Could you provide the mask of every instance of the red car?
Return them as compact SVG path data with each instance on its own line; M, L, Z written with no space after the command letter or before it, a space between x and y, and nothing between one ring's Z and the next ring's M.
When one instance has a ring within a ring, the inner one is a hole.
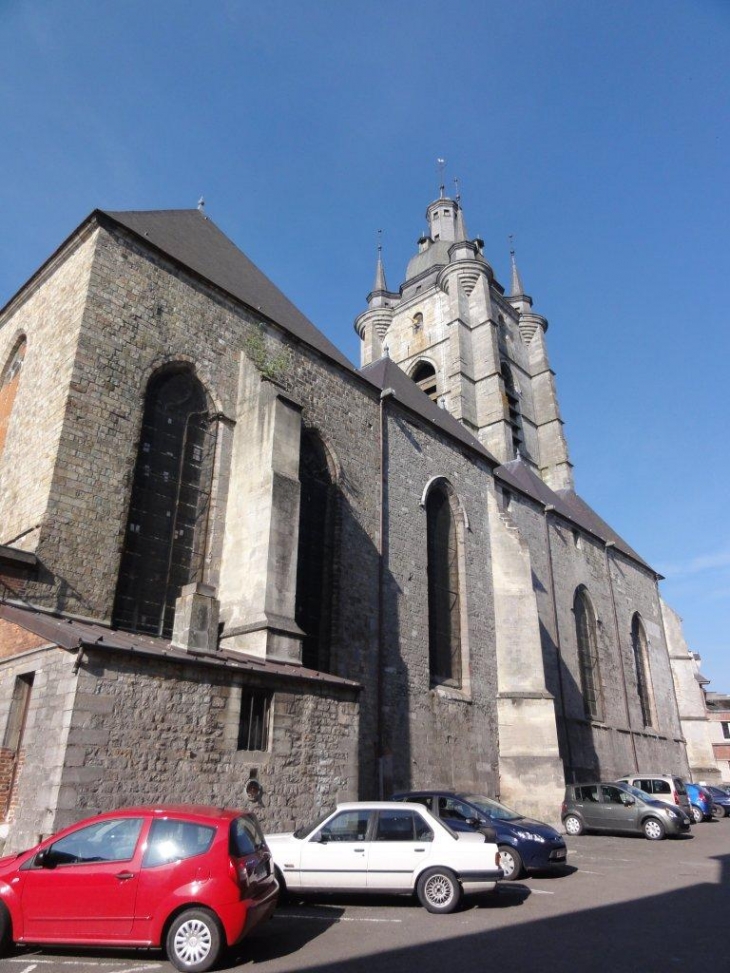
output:
M213 966L224 948L240 941L254 926L271 915L277 903L278 891L269 850L255 816L248 812L204 806L134 807L99 815L69 827L31 849L0 860L0 953L14 943L141 947L164 947L173 966L185 973L201 973Z

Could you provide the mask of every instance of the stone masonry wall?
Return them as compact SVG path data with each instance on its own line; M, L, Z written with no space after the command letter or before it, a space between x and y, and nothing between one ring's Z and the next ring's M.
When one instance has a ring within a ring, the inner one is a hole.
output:
M73 721L70 731L57 827L104 809L142 803L204 803L253 809L268 831L291 829L340 801L357 796L357 700L353 690L293 682L269 685L274 694L269 751L237 751L241 686L263 686L262 678L199 665L104 655L94 652L82 664ZM262 801L252 803L244 793L249 776L256 776L263 788Z
M85 239L36 283L20 301L11 304L0 322L0 372L4 367L22 334L27 337L27 349L9 422L0 468L0 543L5 543L28 531L14 546L26 550L36 550L39 544L39 531L33 529L42 522L46 511L54 470L55 457L62 431L64 415L94 250L94 239ZM9 588L14 591L18 585L8 581Z
M679 724L655 578L650 572L611 548L607 562L605 544L552 515L549 519L553 582L556 594L558 630L556 634L544 511L536 504L514 493L507 512L529 544L534 572L533 584L540 614L547 685L555 697L562 756L579 776L615 777L631 771L638 761L640 768L667 767L678 773L686 773L683 740ZM591 721L584 717L573 603L575 592L580 585L585 585L596 613L603 719ZM657 725L648 728L642 725L631 639L631 624L634 612L640 613L647 633L652 694L658 716ZM608 572L609 563L616 607L616 620ZM568 744L566 726L571 737Z
M384 750L392 755L392 789L431 786L471 789L496 795L499 788L496 713L497 682L486 492L489 474L488 465L406 416L393 399L387 400L387 557L386 566ZM459 577L460 594L466 608L468 636L462 640L462 653L468 656L469 684L463 693L430 686L426 511L420 502L429 481L440 476L449 481L468 520L468 528L463 532L465 573Z

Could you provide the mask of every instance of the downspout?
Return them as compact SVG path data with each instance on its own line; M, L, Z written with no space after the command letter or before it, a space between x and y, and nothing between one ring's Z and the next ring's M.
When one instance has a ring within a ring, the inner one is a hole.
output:
M619 656L619 660L625 706L626 722L631 744L634 763L634 769L637 773L639 769L635 738L631 725L625 667L620 637L619 626L609 553L609 549L615 547L615 543L607 540L605 547L606 568L609 581L617 647Z
M549 515L555 509L553 505L545 505L544 510L546 545L548 560L548 570L556 645L560 706L563 723L563 730L566 743L568 767L570 777L573 781L574 775L573 760L565 701L563 677L563 665L557 606L550 534Z
M376 684L377 689L376 712L376 738L378 778L378 791L380 799L384 799L385 758L384 729L384 676L383 667L385 651L385 622L384 615L385 593L385 562L387 551L385 535L385 503L387 483L387 460L386 407L387 399L396 395L392 387L381 391L379 411L379 456L380 460L379 481L378 571L378 627L376 665L377 669Z

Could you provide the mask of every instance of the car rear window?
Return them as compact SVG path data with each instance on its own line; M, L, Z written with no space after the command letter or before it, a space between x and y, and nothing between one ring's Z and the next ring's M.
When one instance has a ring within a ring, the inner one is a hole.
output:
M680 795L686 795L686 790L684 782L679 778L673 778L673 781L675 788Z
M158 819L152 823L142 864L143 869L171 863L190 858L208 851L213 841L216 831L215 827L174 819Z
M229 833L229 846L230 854L235 857L242 857L253 853L260 849L265 843L263 834L256 818L252 816L240 816L231 822Z

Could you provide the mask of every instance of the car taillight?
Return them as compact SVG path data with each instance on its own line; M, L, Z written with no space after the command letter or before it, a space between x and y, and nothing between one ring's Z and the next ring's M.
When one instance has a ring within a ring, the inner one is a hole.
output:
M562 805L561 812L563 814L567 812L567 801L564 801Z
M249 875L247 870L245 861L231 858L229 861L229 870L232 880L238 884L242 888L246 888L249 883Z
M674 796L674 800L675 804L679 805L680 803L679 796L678 792L675 791L673 792Z

